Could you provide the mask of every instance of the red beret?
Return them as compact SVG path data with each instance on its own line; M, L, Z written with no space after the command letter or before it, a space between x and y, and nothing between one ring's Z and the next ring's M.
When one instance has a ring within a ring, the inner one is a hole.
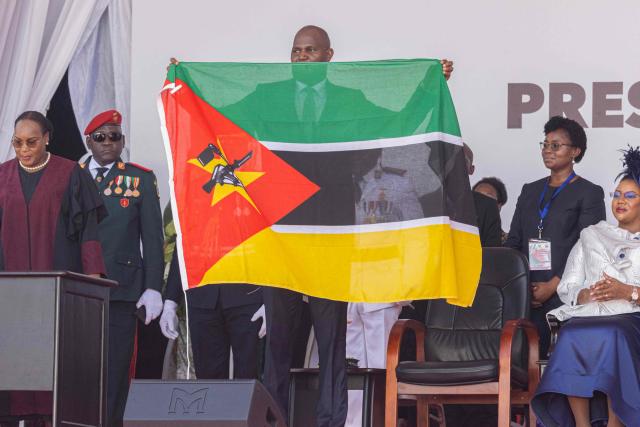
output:
M84 134L89 135L90 134L100 127L106 124L113 124L120 125L122 121L122 115L116 110L107 110L95 116L89 123L85 129Z

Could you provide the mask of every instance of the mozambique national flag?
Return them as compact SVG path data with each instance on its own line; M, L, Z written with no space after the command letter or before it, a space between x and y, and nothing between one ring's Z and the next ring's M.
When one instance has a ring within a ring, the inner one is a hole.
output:
M159 102L169 166L171 194L183 282L189 287L226 283L247 283L286 288L317 297L354 302L385 302L446 297L451 303L466 306L472 303L481 269L481 250L456 113L438 60L419 59L338 63L282 64L230 63L182 63L171 66Z

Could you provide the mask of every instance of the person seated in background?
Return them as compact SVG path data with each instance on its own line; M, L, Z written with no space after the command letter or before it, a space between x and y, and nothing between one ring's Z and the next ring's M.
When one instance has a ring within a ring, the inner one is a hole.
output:
M496 177L484 177L472 187L472 191L479 193L496 200L499 213L502 207L506 204L508 197L506 188L502 180ZM504 243L508 235L509 234L501 230L501 242Z
M496 200L483 194L473 191L473 196L474 206L476 211L477 221L480 237L482 247L496 247L502 245L502 235L500 215ZM470 177L475 172L474 160L474 154L470 147L465 143L463 146L463 150L467 172Z
M601 187L576 174L574 164L581 161L587 151L587 138L584 130L580 124L573 120L555 115L544 126L545 139L540 143L542 160L550 175L531 183L524 184L515 209L505 246L515 249L528 256L532 289L532 300L531 321L536 325L540 338L540 358L546 359L549 346L550 334L545 315L549 311L563 305L555 292L562 276L569 252L578 239L581 231L585 228L605 219L604 193Z
M557 293L564 305L548 313L565 322L560 330L558 341L532 403L535 412L545 427L565 426L590 427L592 422L608 420L607 426L640 426L640 309L639 303L640 241L640 148L630 149L625 154L622 178L612 195L611 209L618 224L614 226L603 221L584 229L580 235L580 239L571 251Z

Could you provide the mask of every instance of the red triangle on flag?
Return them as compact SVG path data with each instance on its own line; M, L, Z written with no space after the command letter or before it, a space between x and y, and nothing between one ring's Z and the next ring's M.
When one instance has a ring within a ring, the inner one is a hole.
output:
M227 253L258 232L274 224L318 191L319 187L195 94L184 81L175 80L175 90L163 90L162 95L166 127L169 138L171 155L169 160L173 168L173 183L189 286L199 285L204 274Z

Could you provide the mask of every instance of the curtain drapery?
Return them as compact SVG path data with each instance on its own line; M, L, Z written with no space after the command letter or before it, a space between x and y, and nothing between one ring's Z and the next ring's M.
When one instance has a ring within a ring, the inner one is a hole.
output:
M82 41L69 66L69 88L76 119L81 132L91 119L97 114L108 109L114 108L123 113L123 130L126 135L129 131L131 48L131 0L110 0L105 12Z
M3 0L0 10L0 162L14 157L9 141L13 131L13 121L24 110L36 110L44 113L65 72L69 67L69 85L77 121L81 131L93 114L109 108L118 108L127 120L129 116L130 78L131 0Z

